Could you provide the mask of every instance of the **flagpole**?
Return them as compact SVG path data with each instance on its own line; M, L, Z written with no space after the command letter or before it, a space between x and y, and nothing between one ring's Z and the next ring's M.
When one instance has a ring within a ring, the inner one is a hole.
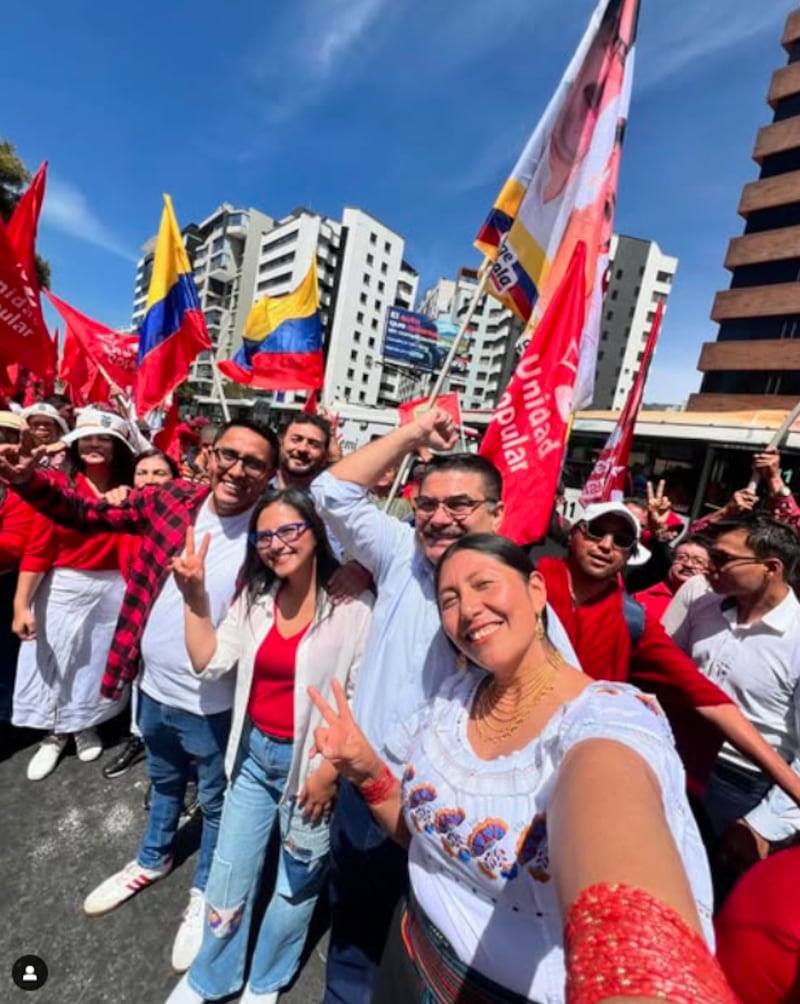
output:
M225 423L230 422L231 418L228 403L225 397L220 376L217 369L216 360L212 364L212 383L217 395L218 401L220 405Z
M427 406L429 411L435 404L436 398L440 395L459 347L466 334L478 305L480 301L486 292L491 272L491 262L486 258L484 262L478 284L469 303L465 316L459 327L448 354L430 393ZM387 511L392 502L396 498L412 459L408 454L401 462L389 493L382 505L382 511ZM464 440L462 432L462 445Z

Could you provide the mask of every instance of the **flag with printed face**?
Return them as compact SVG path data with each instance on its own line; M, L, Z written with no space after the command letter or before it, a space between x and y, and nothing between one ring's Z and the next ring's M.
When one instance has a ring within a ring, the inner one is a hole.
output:
M545 112L498 197L474 243L493 260L488 290L529 325L529 336L540 322L563 278L578 240L586 245L585 295L588 299L574 399L576 409L590 402L593 393L603 289L613 228L620 159L631 94L639 0L600 0L580 45Z
M138 369L135 393L136 410L142 417L159 405L188 376L191 363L199 353L212 348L189 261L170 197L164 194L164 206L156 242L152 273L144 316L139 329Z
M278 390L318 389L323 386L324 370L316 259L314 259L300 284L291 292L283 296L264 297L254 304L246 321L241 347L232 359L220 362L217 369L227 378L256 388Z
M576 245L569 267L524 352L511 379L496 408L479 450L480 455L493 462L502 475L505 516L500 532L519 544L531 543L544 537L552 510L568 432L579 352L579 341L585 317L584 277L586 252L583 242Z
M590 504L603 501L620 500L624 497L628 462L632 448L635 426L640 408L650 364L661 326L664 309L664 300L658 304L636 377L611 435L605 445L581 493L580 504L584 507Z

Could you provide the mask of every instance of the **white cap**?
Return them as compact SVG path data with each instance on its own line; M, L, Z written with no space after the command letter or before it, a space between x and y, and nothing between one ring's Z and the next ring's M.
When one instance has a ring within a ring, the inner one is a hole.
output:
M70 444L81 438L92 436L111 436L121 441L134 453L135 448L131 440L131 432L128 422L123 418L115 413L102 410L89 406L78 412L74 429L61 439L66 444Z
M635 535L636 546L631 551L626 564L630 567L636 567L644 564L651 558L651 552L641 544L641 526L637 517L627 507L624 503L616 501L589 504L584 510L581 520L587 523L597 518L608 515L612 515L622 518L628 522Z
M63 435L69 433L69 427L63 418L53 406L43 402L39 402L23 409L21 413L22 417L27 420L34 417L40 417L49 419L55 422Z

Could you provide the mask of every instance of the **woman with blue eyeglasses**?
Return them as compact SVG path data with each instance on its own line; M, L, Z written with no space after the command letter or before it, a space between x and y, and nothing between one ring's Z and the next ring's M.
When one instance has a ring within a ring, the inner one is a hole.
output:
M330 549L325 529L309 498L294 488L265 493L253 512L239 595L216 632L209 617L204 571L207 538L196 548L192 529L187 532L186 553L173 561L173 574L184 597L186 644L195 673L211 679L237 668L232 727L225 763L230 777L217 846L206 891L203 943L194 963L169 998L168 1004L194 1004L222 999L240 991L244 985L252 910L271 833L279 826L281 849L272 895L259 930L243 1002L271 1004L294 976L318 895L327 872L329 818L336 789L336 772L319 757L310 758L314 730L322 721L307 692L310 685L327 692L334 679L351 692L371 618L372 594L333 605L327 591L332 576L339 566Z

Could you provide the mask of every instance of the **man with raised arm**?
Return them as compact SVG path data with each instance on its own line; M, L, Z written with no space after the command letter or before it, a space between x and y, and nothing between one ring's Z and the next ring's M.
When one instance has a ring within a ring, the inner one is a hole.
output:
M456 667L456 655L441 630L434 585L434 566L452 541L470 533L497 532L503 516L502 483L498 470L486 459L466 453L437 457L427 466L415 504L415 526L407 525L380 511L369 499L368 491L386 471L420 448L448 452L455 444L458 432L450 415L436 407L414 421L348 455L314 481L311 489L317 508L346 551L373 574L378 596L353 703L354 714L370 741L399 776L404 766L400 755L402 730ZM331 865L330 894L332 921L324 1004L368 1004L373 981L395 906L408 887L407 854L380 829L356 788L343 781L331 830ZM570 662L576 659L558 619L550 612L549 636Z

